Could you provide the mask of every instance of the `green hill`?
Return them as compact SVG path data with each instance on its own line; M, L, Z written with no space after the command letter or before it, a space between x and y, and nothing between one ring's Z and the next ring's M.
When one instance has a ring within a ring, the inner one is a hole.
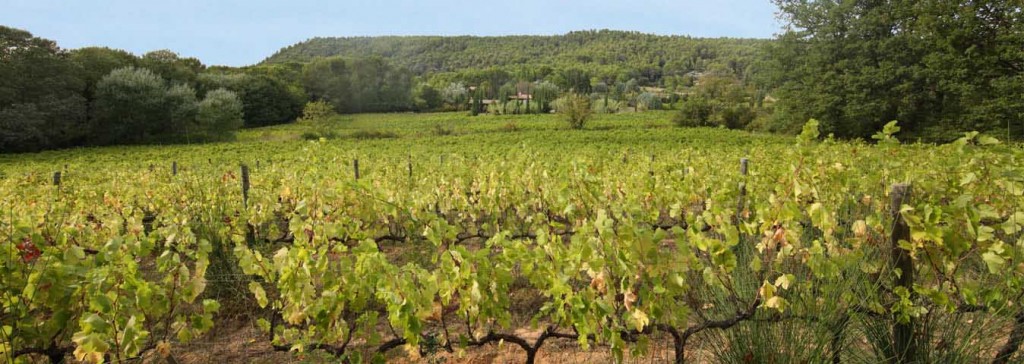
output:
M596 76L608 79L625 79L636 78L646 83L657 83L664 76L704 71L717 66L730 69L737 75L743 75L756 60L764 43L769 41L762 39L709 38L655 35L633 32L601 30L571 32L564 35L542 36L403 36L314 38L282 49L265 60L265 63L306 62L317 57L335 56L356 57L382 57L419 75L493 68L512 70L525 69L542 70L544 66L556 69L581 68Z

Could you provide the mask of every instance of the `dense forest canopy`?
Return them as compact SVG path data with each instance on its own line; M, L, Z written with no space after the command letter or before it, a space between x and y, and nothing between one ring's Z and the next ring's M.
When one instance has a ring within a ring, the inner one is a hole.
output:
M283 48L262 63L307 62L318 57L342 56L349 57L382 57L421 76L442 73L496 68L511 72L527 70L543 74L558 69L577 68L608 81L636 79L645 84L659 84L664 76L682 76L690 72L707 70L716 64L730 69L741 76L753 65L759 56L761 47L770 41L761 39L699 38L684 36L666 36L622 31L601 30L571 32L564 35L542 36L499 36L493 37L459 36L450 37L426 36L346 37L316 38Z

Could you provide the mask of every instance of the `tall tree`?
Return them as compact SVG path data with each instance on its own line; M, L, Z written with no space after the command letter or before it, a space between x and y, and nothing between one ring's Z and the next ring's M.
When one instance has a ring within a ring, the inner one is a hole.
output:
M184 139L187 123L195 108L195 93L190 86L179 84L169 87L164 79L149 70L129 67L114 70L97 84L96 98L92 132L93 142L99 144L134 144L161 141L178 141Z
M821 119L823 131L846 137L867 137L891 120L899 120L904 134L938 140L955 138L962 130L994 131L1008 120L1017 120L1024 109L1019 97L1024 88L1020 76L1024 63L1021 47L1024 42L1024 20L1020 0L911 0L839 1L775 0L788 27L777 43L769 47L772 69L769 78L779 87L776 93L779 99L778 129L795 131L809 118Z
M79 69L53 41L36 37L26 31L0 26L0 152L17 152L32 151L74 145L85 133L86 101L82 96L83 82L78 75Z

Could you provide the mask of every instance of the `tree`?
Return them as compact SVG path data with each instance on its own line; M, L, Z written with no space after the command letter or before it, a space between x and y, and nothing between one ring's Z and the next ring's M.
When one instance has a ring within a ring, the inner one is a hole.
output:
M532 97L540 113L549 113L551 109L551 103L558 98L560 92L559 88L555 84L548 81L542 81L544 82L539 82L534 85L532 91Z
M415 107L418 111L428 111L435 110L441 107L443 103L442 96L439 91L429 84L421 83L415 88L413 95Z
M658 110L662 109L662 103L660 98L656 94L649 92L644 92L639 94L636 99L637 105L645 110Z
M199 102L197 101L196 92L189 86L180 84L171 86L166 93L164 103L168 116L168 123L167 127L159 138L169 141L181 141L183 135L186 142L193 142L192 138L201 128L196 122L199 109ZM194 141L200 141L200 138Z
M199 127L199 134L204 141L232 140L235 132L243 126L243 104L236 94L225 89L217 89L206 94L205 98L199 103L196 122Z
M351 58L331 57L329 58L319 58L306 65L303 71L303 84L311 98L327 100L332 103L338 112L347 113L409 110L413 106L412 93L412 75L408 70L394 66L380 57L360 58Z
M559 72L556 83L562 88L578 94L589 94L591 91L591 77L589 73L583 70L576 68L570 68Z
M26 31L0 26L0 152L23 152L70 146L78 143L85 133L86 101L82 96L83 83L78 74L78 68L53 41L36 37Z
M464 84L458 82L454 82L445 87L442 93L443 99L450 107L456 110L462 110L468 100L469 95L468 90Z
M122 50L118 50L102 47L86 47L73 50L69 53L70 58L78 67L78 74L84 82L85 89L83 94L89 103L94 102L96 84L105 76L115 69L138 65L139 59L130 53Z
M823 132L842 137L865 138L891 120L899 120L904 134L935 140L950 140L969 130L997 130L1008 120L1017 119L1024 108L1018 97L1024 90L1020 75L1024 67L1024 12L1018 0L966 1L938 0L928 1L823 1L775 0L789 28L769 50L771 58L768 79L779 88L775 93L779 100L776 122L783 130L798 132L802 120L821 119Z
M221 88L234 92L243 101L244 127L256 127L281 124L293 121L300 115L304 101L302 97L291 91L285 81L263 74L231 73L227 74L203 73L196 78L200 95L204 95L209 91Z
M175 53L169 50L156 50L144 54L139 62L139 66L146 68L161 76L164 79L174 83L181 83L194 85L197 75L203 71L205 67L197 58L181 58Z
M161 77L146 69L128 67L115 70L100 80L97 86L94 108L95 116L92 120L92 142L98 144L133 144L157 142L172 142L185 141L195 131L202 128L193 124L197 111L195 92L190 86L183 84L168 86Z
M711 117L713 113L713 109L712 102L702 95L697 95L686 98L681 104L679 113L675 116L673 120L678 126L685 127L701 127L712 126Z
M324 100L330 102L336 111L343 112L351 109L351 89L349 77L350 72L348 63L345 59L338 57L315 59L304 67L302 74L303 85L312 100Z
M162 129L160 124L168 119L164 103L167 90L163 79L149 70L129 67L114 70L98 82L96 92L95 115L92 121L93 142L99 144L134 144L149 141L154 133L158 133Z

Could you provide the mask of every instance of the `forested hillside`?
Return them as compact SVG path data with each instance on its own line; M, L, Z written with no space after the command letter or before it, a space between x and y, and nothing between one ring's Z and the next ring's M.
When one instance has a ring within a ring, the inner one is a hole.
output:
M620 31L601 30L571 32L564 35L542 36L511 36L489 37L465 36L448 37L436 36L336 37L316 38L286 47L266 59L263 63L307 62L317 57L339 56L348 57L382 57L419 75L484 69L495 67L508 70L541 69L580 68L602 79L627 81L635 78L647 84L659 83L664 76L682 76L689 72L706 70L717 64L739 74L745 74L761 53L760 49L769 40L721 38L696 38L685 36L667 36Z

